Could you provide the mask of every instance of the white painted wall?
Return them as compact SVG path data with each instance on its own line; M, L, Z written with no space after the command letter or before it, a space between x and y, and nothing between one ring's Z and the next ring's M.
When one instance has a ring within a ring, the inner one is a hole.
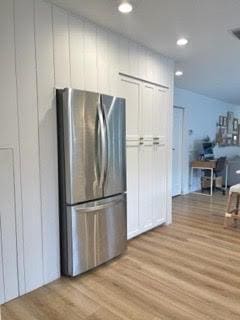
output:
M16 229L17 248L18 282L16 287L16 279L14 286L1 291L0 303L32 290L59 277L60 273L59 256L57 145L55 101L55 87L71 86L77 88L102 92L110 94L119 94L119 71L170 87L170 106L173 98L173 61L140 45L100 27L84 19L73 15L43 0L9 0L0 2L0 41L1 45L0 56L0 147L12 151L12 167L6 166L5 157L1 157L0 168L4 171L7 167L9 176L13 173L14 179L6 179L9 184L6 188L1 184L1 196L11 190L12 194L7 196L15 200L15 206L10 208L11 214L11 227ZM2 258L6 253L0 250L0 285L2 285L9 262ZM0 207L1 220L6 209ZM11 228L5 231L11 240ZM171 195L171 178L169 178L169 195ZM171 204L169 196L168 206L170 212ZM167 170L171 175L171 165ZM169 215L168 222L172 221ZM13 189L11 183L15 183ZM2 235L0 228L0 240Z
M183 159L183 165L184 169L183 176L184 177L183 184L183 193L189 193L189 162L196 157L198 142L208 135L211 139L215 139L217 130L216 125L220 115L226 115L228 111L233 111L240 119L240 106L230 104L185 90L179 88L175 88L174 93L174 105L177 106L184 107L184 123L185 131L184 133L185 145L183 145L184 152ZM233 146L220 148L216 146L214 152L216 157L223 156L231 157L236 155L240 155L240 147ZM200 181L196 178L193 185L193 190L196 190L199 186L198 181ZM188 136L188 130L193 129L193 134Z

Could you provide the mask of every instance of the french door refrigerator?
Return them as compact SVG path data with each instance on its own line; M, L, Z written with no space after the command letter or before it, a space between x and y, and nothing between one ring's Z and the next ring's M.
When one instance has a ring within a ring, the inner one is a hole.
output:
M66 88L57 91L58 144L59 148L59 175L60 197L60 222L61 244L61 256L62 274L72 276L76 276L121 254L126 247L127 236L126 201L126 164L125 131L125 99L96 93Z

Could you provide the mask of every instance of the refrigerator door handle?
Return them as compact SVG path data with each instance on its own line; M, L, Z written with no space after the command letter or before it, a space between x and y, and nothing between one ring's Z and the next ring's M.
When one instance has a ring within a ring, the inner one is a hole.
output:
M123 200L122 196L121 198L108 202L105 204L101 204L96 206L92 205L94 206L85 207L77 206L74 207L77 213L96 212L94 211L105 209L113 206L118 204L119 203L123 201Z
M106 114L106 109L105 105L104 105L101 100L103 116L104 125L105 135L105 147L106 145L105 154L105 160L104 177L104 184L105 182L107 177L108 171L109 153L109 129L108 120Z
M105 150L107 149L106 144L106 131L104 122L103 109L102 111L101 101L99 101L98 106L98 115L100 124L101 146L101 160L100 179L100 186L103 192L105 176L106 164L107 161L106 156L107 151Z

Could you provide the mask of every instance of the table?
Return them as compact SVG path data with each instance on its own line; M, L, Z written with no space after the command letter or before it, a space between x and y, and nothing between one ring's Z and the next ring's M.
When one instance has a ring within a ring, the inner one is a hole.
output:
M214 174L214 170L216 167L217 160L207 160L209 161L203 160L196 160L198 161L193 161L191 164L191 171L190 184L192 188L193 176L194 169L195 170L209 170L211 174L210 177L210 193L209 195L201 192L192 192L195 193L207 196L212 196L213 194L213 188ZM225 168L226 172L225 179L225 192L227 191L228 175L228 163L226 163Z

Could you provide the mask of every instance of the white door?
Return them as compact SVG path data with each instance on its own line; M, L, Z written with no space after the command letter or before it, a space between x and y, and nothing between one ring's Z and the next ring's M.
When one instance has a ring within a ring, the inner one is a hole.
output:
M172 196L176 196L182 193L182 151L183 145L182 147L183 141L183 110L182 108L174 107L173 122L173 140L172 171Z

